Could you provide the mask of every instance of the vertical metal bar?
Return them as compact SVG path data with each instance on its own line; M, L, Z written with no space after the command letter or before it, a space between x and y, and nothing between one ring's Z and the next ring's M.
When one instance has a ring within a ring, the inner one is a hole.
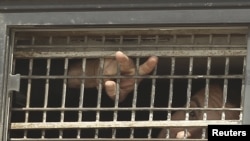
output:
M191 93L192 83L192 79L189 78L188 80L187 95L186 108L189 108L190 106ZM193 69L193 57L190 57L189 62L189 74L187 75L192 75ZM189 120L189 111L186 112L185 120Z
M117 112L118 108L120 95L120 84L121 80L119 79L117 79L116 92L115 99L114 103L115 102L114 106L115 110L113 114L113 121L116 122L117 120L118 114L118 110ZM116 137L116 130L114 127L112 130L112 138L115 139ZM117 64L117 75L121 75L119 64Z
M250 95L250 31L248 28L247 43L247 62L245 76L245 88L244 99L243 103L244 101L243 114L243 118L242 123L245 124L250 124L250 101L249 103Z
M158 44L159 42L159 35L155 35L155 44Z
M173 97L173 89L174 79L172 78L170 78L170 84L169 93L168 108L171 108L172 107ZM175 57L171 57L171 74L169 75L173 76L175 71ZM171 112L173 111L168 111L168 118L166 119L171 120Z
M8 92L7 89L7 85L6 81L8 77L9 72L5 71L7 70L6 68L8 64L9 58L9 50L7 49L8 45L6 34L7 26L4 19L5 18L4 14L0 13L0 50L1 50L0 53L0 109L5 109L1 111L0 120L0 124L4 126L1 126L0 129L0 140L6 139L7 138L6 134L7 136L6 125L8 128L8 123L6 123L6 120L8 120L6 114L6 101L7 97L6 93ZM13 35L12 33L12 37L14 37Z
M195 37L193 33L191 36L191 44L194 44L195 40ZM185 138L187 138L188 134L188 129L185 129L184 139ZM193 63L192 64L193 66ZM192 68L193 70L193 67ZM191 86L192 88L192 85ZM191 96L190 95L190 97L191 97ZM190 103L190 102L189 101L189 103Z
M34 37L36 36L32 36L31 39L31 45L35 45L36 38Z
M154 114L153 116L154 110L153 111L155 98L156 82L156 79L154 78L152 80L152 84L151 89L152 87L151 91L150 106L149 121L153 121L153 118ZM150 140L152 132L152 128L150 128L148 133L148 137ZM153 75L155 76L157 71L157 67L159 66L156 66L153 72Z
M66 44L69 45L70 44L70 40L72 38L69 36L67 36L66 40Z
M174 79L172 78L170 78L169 95L168 104L168 108L171 108L172 107L173 97L173 91ZM171 74L169 75L173 76L175 71L175 57L171 57ZM172 110L169 110L167 116L167 120L170 121L171 119ZM166 138L169 138L170 136L170 132L169 128L166 128Z
M124 38L122 34L120 37L119 43L120 45L123 44L123 38Z
M11 73L14 74L16 70L16 58L13 58L13 62L12 60L13 64L12 62L12 67L11 70L12 68Z
M66 95L67 95L66 93L67 93L67 79L63 79L63 91L62 91L62 94L63 94L63 100L62 100L63 105L62 105L65 109ZM68 73L68 58L65 58L65 62L64 62L64 76L67 76L67 73ZM64 111L61 112L61 116L64 116ZM63 120L62 120L62 117L61 117L61 122L65 122L63 121L64 120L64 117L63 117ZM60 132L61 132L61 131Z
M176 43L177 41L177 35L175 33L173 36L173 43Z
M208 61L207 61L207 75L209 75L211 70L211 57L208 57ZM213 44L213 35L212 34L209 35L209 44L211 44L212 45ZM206 128L203 128L203 130L202 130L202 138L205 138L206 137L206 131L207 129ZM207 92L207 88L209 88L209 79L206 79L206 88L205 88ZM207 116L206 112L205 115L203 115L203 120L206 120ZM208 99L207 99L207 105L209 101L208 101ZM209 94L209 89L208 89L208 93L207 94ZM208 96L208 97L210 97ZM206 96L205 96L206 97Z
M141 37L142 39L141 35L138 35L138 42L137 43L138 45L141 44L141 39L142 41Z
M241 92L241 96L240 109L243 109L244 107L244 101L245 87L246 86L245 81L246 81L245 76L242 80ZM243 62L243 66L242 73L244 76L246 73L247 59L246 61L247 57L244 56ZM242 121L243 115L243 111L240 111L239 120Z
M50 46L53 42L53 37L51 35L49 38L49 44Z
M31 107L29 106L30 102L31 90L32 80L30 77L28 80L27 90L27 94L26 105L25 107L27 108ZM33 59L30 59L29 62L29 71L28 75L29 77L32 76L33 66ZM25 123L28 123L29 115L29 111L25 111ZM24 138L27 139L27 130L25 130L24 133Z
M62 99L61 98L62 103L61 101L62 105L61 103L61 109L64 109L65 108L66 98L66 94L67 96L66 92L66 88L67 84L66 83L66 79L64 79L63 84ZM60 122L64 122L65 114L63 110L62 110L60 114ZM64 66L64 76L68 67L68 59L65 59ZM59 133L59 138L62 139L63 137L63 130L60 130Z
M45 109L47 108L48 102L49 88L49 79L46 79L45 86L45 93L44 100L44 104L43 108ZM49 76L50 74L51 59L47 59L46 72L46 76ZM45 111L43 111L43 123L46 123L46 119L47 115L46 109ZM44 138L45 134L45 130L42 130L42 138Z
M223 98L223 108L226 106L227 98L228 89L227 91L228 88L228 79L224 79L224 83ZM229 70L230 60L228 56L226 59L226 62L225 75L229 75ZM230 44L231 42L231 36L232 35L228 34L227 39L227 43ZM222 115L221 119L224 120L225 118L225 111L222 111Z
M209 89L210 91L209 86L210 79L207 78L206 80L205 89L205 95L204 104L204 108L208 108L209 96ZM207 57L207 70L206 75L210 75L211 69L211 57ZM205 111L203 114L203 120L207 120L207 114Z
M31 44L32 45L36 44L35 43L35 37L33 35L31 41L32 41Z
M194 34L192 34L191 37L191 44L194 44L195 38Z
M190 107L191 95L192 83L192 79L189 78L188 80L187 95L186 108L189 108ZM189 62L189 74L187 75L192 75L193 71L193 57L190 57ZM185 120L189 120L189 111L186 111L185 118ZM187 135L188 131L187 128L185 128L184 139L188 138L187 137Z
M231 34L228 34L227 37L227 43L230 44L231 44Z
M88 35L84 36L84 43L87 44L88 42L88 36L86 36Z
M134 108L136 108L137 100L137 87L138 83L137 85L137 79L135 79L135 84L133 85L135 85L133 94L132 109L136 109ZM139 62L140 60L137 56L136 61L136 69L135 74L136 76L140 74L138 73L139 71ZM132 113L131 117L131 121L135 121L135 111L133 110ZM130 137L131 139L134 138L134 128L131 128L131 132Z
M103 35L102 38L102 44L105 44L106 40L106 36Z
M211 33L209 36L209 44L213 44L213 35Z
M123 35L120 35L119 42L120 45L124 44L123 43ZM119 47L118 50L121 50L121 47Z
M101 107L101 103L102 89L102 85L103 81L104 80L100 79L98 81L98 91L97 104L97 108L100 109ZM100 61L99 66L99 71L97 75L101 76L103 75L104 67L104 60L105 62L104 58L100 58L99 61ZM96 122L99 122L100 120L100 111L96 111ZM100 129L95 129L95 138L98 138L99 130Z
M84 82L85 84L85 79L82 79L80 90L79 104L79 108L82 108L83 107L84 97L84 88L85 90ZM86 58L83 58L82 61L82 71L85 72L86 72L86 60L87 62ZM83 117L83 113L80 109L78 112L78 122L81 122ZM79 128L77 131L77 138L80 139L81 137L81 131ZM85 74L84 72L83 75Z
M5 130L7 129L11 129L10 125L11 119L9 114L11 114L10 112L12 97L8 94L10 94L8 90L8 84L5 83L6 78L8 78L8 74L10 74L10 71L13 75L15 72L16 59L10 54L13 53L13 47L15 44L15 32L11 32L11 38L9 36L9 34L6 34L6 26L3 26L0 21L0 51L2 46L2 53L5 53L4 55L0 56L0 67L1 68L3 68L3 71L0 69L0 89L0 93L2 92L2 94L0 94L0 105L1 112L0 117L0 124L2 125L0 128L0 140L8 140L10 133L9 135L10 130ZM10 40L11 39L11 42L8 42L9 38ZM5 48L7 49L6 52L5 52ZM1 18L1 13L0 15L0 20ZM11 61L13 58L13 64L12 61ZM1 59L1 56L2 57L4 58ZM2 65L4 66L1 67L1 64ZM2 84L1 86L1 82L3 82ZM6 39L4 38L5 36L6 38ZM6 48L10 47L9 48L9 49ZM1 89L1 88L5 88L3 89ZM9 66L8 68L6 67ZM8 69L9 67L9 71Z
M204 104L204 108L208 108L209 96L209 89L210 91L209 87L210 79L207 78L206 80L205 89L205 95ZM211 69L211 57L207 57L207 70L206 75L210 75ZM202 131L202 139L205 139L206 135L206 128L203 128ZM203 114L203 120L206 121L207 119L207 114L205 111Z
M227 101L227 97L228 83L228 79L225 78L224 80L223 91L223 102L222 100L223 103L222 108L226 108L225 107ZM227 76L229 73L229 65L230 61L229 57L226 57L225 64L225 73L223 73ZM225 111L222 111L221 119L224 120L225 120Z

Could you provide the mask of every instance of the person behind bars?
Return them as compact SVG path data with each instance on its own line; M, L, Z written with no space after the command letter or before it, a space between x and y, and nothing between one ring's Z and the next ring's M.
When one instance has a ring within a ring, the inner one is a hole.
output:
M119 51L115 53L115 58L113 59L108 58L104 59L103 75L116 75L118 68L118 63L120 66L120 75L135 75L136 71L136 68L133 60L123 53ZM135 78L127 79L120 79L120 89L119 102L123 101L130 92L134 90ZM139 66L139 75L146 75L152 72L156 66L158 62L158 57L154 56L150 56L143 64ZM86 63L85 75L89 76L93 76L98 75L99 61L98 59L94 60L88 61ZM114 100L116 93L116 82L110 79L104 79L104 87L108 96ZM70 66L69 70L68 75L73 76L80 76L83 74L82 63L81 61ZM211 86L210 92L212 96L209 98L218 98L217 101L223 100L222 99L222 89L216 86ZM71 88L79 88L82 82L81 79L77 78L73 79L72 78L68 80L68 86ZM87 79L84 84L86 88L92 88L98 86L98 81L95 79ZM194 99L198 97L198 100L196 99L200 103L200 106L194 106L201 107L202 102L203 104L202 100L204 100L204 87L199 93L194 95L191 100L191 104ZM187 137L195 138L201 135L198 127L187 133ZM184 133L179 127L177 131L172 131L171 137L182 138L184 137ZM185 117L184 111L180 111L172 115L172 119L174 120ZM218 111L213 111L209 113L208 120L210 120L210 115L214 119L219 119L221 115L216 112ZM208 106L213 108L217 107L221 107L219 103L213 100L210 100L211 104ZM232 112L229 119L234 119L238 118L238 112ZM157 138L165 138L165 130L162 129L159 134ZM196 114L195 118L199 120L202 116L202 114ZM138 79L137 83L140 83L142 79ZM219 93L220 95L214 95ZM220 96L220 98L217 97Z

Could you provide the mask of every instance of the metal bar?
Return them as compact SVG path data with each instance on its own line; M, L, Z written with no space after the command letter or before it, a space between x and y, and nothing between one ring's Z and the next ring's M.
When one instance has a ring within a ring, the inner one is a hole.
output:
M81 84L80 90L79 103L79 107L77 108L82 108L83 106L84 100L85 84L84 86L85 82L85 79L82 79ZM82 71L85 72L86 72L86 60L87 62L86 58L83 58L82 61ZM83 117L84 117L82 111L78 111L78 122L81 122ZM77 138L81 138L81 130L77 130ZM65 74L63 75L67 75L68 70L68 66L69 65L65 66ZM68 63L68 59L67 57L67 61ZM83 75L85 74L84 72Z
M97 79L98 83L98 89L97 87L98 92L97 101L97 108L100 109L101 107L102 90L103 86L103 79ZM99 76L101 76L105 73L104 72L105 67L104 69L105 62L104 58L100 58L99 61L100 62L98 68L99 66L99 72L97 72ZM100 111L98 111L100 110L96 111L96 122L99 122L100 120ZM95 129L95 138L98 138L99 130L97 129Z
M150 108L154 108L155 99L156 91L156 79L152 79L151 93L150 104ZM153 121L154 115L153 110L150 110L149 113L149 121ZM151 136L152 132L152 128L150 128L148 134L148 138L151 138L152 134ZM156 66L153 71L153 75L156 75L158 66Z
M163 108L157 107L152 108L148 107L133 107L129 108L119 107L119 109L118 109L114 107L105 107L97 108L99 107L93 108L86 108L88 107L82 108L83 107L79 108L68 107L64 108L53 108L49 107L45 108L33 107L29 107L31 108L12 108L12 111L113 111L117 110L122 111L147 111L154 110L159 111L164 110L162 111L168 110L177 111L181 110L184 111L197 110L202 111L200 110L208 111L212 111L210 110L217 111L222 111L220 110L229 111L240 111L243 109L239 108L205 108L203 107L199 108L195 108L189 107L188 109L175 107L161 107Z
M137 100L138 93L137 92L138 88L137 90L138 84L138 79L135 79L133 94L132 107L132 108L136 108ZM135 68L136 66L135 74L138 75L139 75L139 60L140 62L139 58L136 58L136 62L135 66L136 64ZM131 117L131 121L134 122L135 122L136 115L136 111L132 110ZM130 138L134 138L134 134L135 134L134 128L130 128Z
M130 35L136 35L134 36L141 35L154 35L158 36L165 35L200 35L206 35L211 36L220 34L240 34L238 35L248 34L247 29L249 28L245 25L240 25L234 26L230 25L224 26L209 26L211 27L205 26L185 26L181 27L169 26L161 26L143 27L145 26L140 27L136 26L122 27L113 26L107 27L98 27L100 26L94 27L90 26L86 27L82 27L72 26L70 28L66 26L62 28L47 28L46 26L42 26L38 28L23 25L22 28L18 27L12 28L13 32L17 33L16 38L17 36L17 39L25 37L31 37L31 35L42 37L46 37L58 35L63 37L64 36L71 36L84 37L85 41L84 43L86 43L88 36L95 36L99 37L102 35L110 36L110 35L119 37L119 39L123 39L122 35L123 36ZM47 32L51 33L48 36Z
M29 123L11 123L11 129L69 129L76 128L74 129L81 128L131 128L141 127L145 128L151 128L158 127L156 128L167 127L176 127L178 124L178 127L205 127L210 124L223 125L230 125L241 124L241 121L235 120L223 120L225 121L217 120L209 120L205 122L202 120L196 120L194 121L134 121L136 122L130 121L119 121L113 122L115 121L99 122L57 122L39 123L35 122Z
M27 95L26 100L27 102L26 101L26 106L24 107L29 108L30 106L31 89L32 83L32 79L28 79L27 92L26 96ZM31 76L33 71L33 59L30 59L29 62L29 70L28 75ZM25 121L23 122L27 123L29 118L29 111L25 111ZM24 134L24 138L27 138L27 132L25 129Z
M121 87L120 89L121 85L121 81L120 79L116 79L117 81L116 85L117 84L115 87L116 87L115 95L114 104L114 109L120 109L118 108L120 99L121 92L120 94L121 90L120 92ZM116 110L114 110L113 117L113 121L116 122L117 120L118 115L118 111ZM121 67L117 62L117 75L121 75L121 68L119 67ZM116 138L117 129L116 131L116 129L112 129L112 137L113 139Z
M134 56L146 57L151 56L157 54L157 56L162 57L166 56L169 57L181 57L185 56L189 57L191 56L195 57L204 56L212 56L210 57L217 56L246 56L247 54L247 50L245 49L235 49L229 50L231 49L227 49L215 50L217 49L211 50L202 49L198 50L191 49L179 50L181 49L177 50L173 49L175 50L141 50L141 52L139 52L128 50L120 50L122 51L129 56L133 57ZM91 58L107 56L112 57L114 56L114 52L118 50L110 51L101 51L103 52L97 51L77 51L79 50L71 51L62 51L60 48L60 51L49 51L45 50L39 51L35 50L31 51L19 51L17 50L14 54L15 58L63 58L65 57L70 58L72 57L77 58L81 58L82 56Z
M66 84L67 86L66 82L66 78L65 80L64 78L63 83L62 97L61 102L61 108L65 108L66 96L67 98L66 89ZM65 59L64 66L64 77L67 73L68 63L68 59ZM64 112L66 111L61 111L60 114L60 122L64 122L65 114ZM63 131L61 130L59 130L59 138L63 138ZM50 39L50 45L53 41L53 39L51 36Z
M139 43L141 44L123 44L121 45L118 43L107 44L109 43L103 45L93 44L82 44L58 45L28 45L30 44L24 45L17 45L15 46L15 50L19 50L21 49L25 51L26 50L28 51L32 49L39 50L44 50L49 49L53 51L53 50L64 49L70 50L72 48L77 49L88 50L88 48L92 48L90 49L93 50L100 48L114 49L119 48L125 49L128 48L133 48L137 49L138 48L147 49L151 49L153 45L154 48L169 50L167 49L190 49L188 48L195 49L213 48L216 49L230 48L234 49L241 48L246 48L246 45L231 45L227 44L223 45L215 45L217 44L209 45L205 45L187 44L177 44L179 45L171 44L167 44L159 43L154 45Z
M210 79L206 79L205 90L205 95L204 104L204 108L208 108L209 96L209 85ZM211 57L207 57L207 68L206 75L210 75L211 69ZM206 120L207 118L207 114L205 111L203 114L203 120Z
M171 108L172 107L173 99L173 91L174 79L172 78L170 78L170 84L169 93L168 108ZM171 74L169 75L173 76L175 71L175 58L173 57L171 57ZM167 119L170 120L171 120L171 111L168 111L168 114Z
M241 93L240 108L243 109L244 109L244 104L245 91L246 89L245 90L246 83L245 85L246 78L242 78ZM248 56L244 57L243 62L242 74L246 74L247 61L247 57ZM244 110L241 112L240 111L239 119L243 121L242 116L243 118L243 112Z
M76 78L80 79L82 78L86 79L90 78L103 79L113 79L111 78L120 79L128 79L133 78L138 79L142 78L159 79L194 79L223 79L221 78L230 79L235 79L244 78L244 75L190 75L192 76L184 75L171 75L173 76L165 75L159 75L151 76L153 75L135 76L106 76L108 75L102 76L59 76L61 75L55 76L54 75L48 76L42 76L34 75L32 76L24 75L19 77L21 77L21 79L65 79Z
M187 94L186 104L186 108L190 108L191 95L192 85L192 79L188 79ZM189 64L188 75L192 75L193 73L193 57L190 57L189 60ZM185 118L185 120L189 120L189 111L186 111Z
M223 89L223 95L222 104L222 108L224 108L226 104L227 100L228 88L228 79L225 78L224 80ZM224 74L227 75L229 74L229 70L230 60L227 56L225 59L225 67ZM223 111L221 115L221 119L224 120L225 120L225 112Z
M5 47L9 45L8 38L9 40L9 34L5 34L7 33L7 26L4 20L4 18L2 14L0 14L0 56L0 107L1 111L0 118L0 140L7 140L8 136L8 132L7 131L9 123L6 121L9 121L8 116L8 101L8 95L9 93L7 89L8 81L8 76L9 72L8 71L10 67L8 66L12 63L8 62L10 61L10 56L7 54L11 52L12 51L8 48ZM15 36L12 33L11 37Z
M29 0L20 0L12 1L4 0L0 2L1 6L0 7L0 11L4 12L8 12L41 11L94 11L98 11L115 10L115 11L123 9L124 10L139 10L166 9L170 9L174 10L181 9L210 9L219 8L223 9L234 8L246 8L250 7L250 3L244 0L240 0L236 2L231 0L220 1L210 0L205 2L192 0L180 0L172 1L156 0L158 1L150 0L125 1L105 0L83 0L85 1L77 0L72 1L62 0L55 0L51 1L47 0L41 1L37 0L33 0L31 4Z
M54 138L41 139L37 138L36 139L28 138L30 139L26 139L24 140L27 141L131 141L131 139L132 138L118 138L114 139L110 138L101 138L97 139L89 138L76 139L76 138L58 139ZM147 138L133 138L132 140L135 141L144 141L148 140L153 141L162 141L162 139L158 138L160 139L154 138L149 139ZM185 141L207 141L207 139L185 139ZM11 138L11 141L23 141L24 139L22 138ZM166 141L178 141L181 139L170 138L172 139L163 139Z
M125 78L129 79L130 78L149 78L153 79L157 78L158 79L162 78L162 79L166 78L173 79L219 79L223 78L232 79L244 78L244 75L210 75L194 75L190 76L184 75L175 75L171 76L165 75L160 75L150 76L152 75L146 76L148 75L142 76L95 76L97 77L93 76L52 76L54 75L48 76L39 76L35 75L31 76L24 75L20 77L23 79L54 79L77 78L86 78L84 79L92 78L96 78L98 79L103 78L101 79L115 78L120 79Z
M46 79L45 86L44 102L44 104L43 108L46 109L48 105L48 101L49 89L49 79ZM49 76L50 74L51 60L49 59L47 59L46 72L46 76ZM47 117L47 111L43 111L43 117L42 119L45 124ZM43 139L45 135L45 131L43 129L42 133L42 137Z
M250 124L250 109L249 111L250 105L249 101L250 97L250 36L249 36L250 34L248 34L247 39L247 48L246 61L247 65L246 63L245 79L245 87L244 94L243 105L244 103L243 108L243 114L242 123L245 124ZM250 33L250 30L247 31Z

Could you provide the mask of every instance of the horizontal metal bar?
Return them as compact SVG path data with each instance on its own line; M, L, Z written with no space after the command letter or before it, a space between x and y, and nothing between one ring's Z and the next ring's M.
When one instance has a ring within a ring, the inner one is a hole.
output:
M236 49L232 50L228 49L212 50L211 49L207 50L195 50L189 49L169 50L146 50L136 51L132 50L128 51L121 49L121 51L122 51L129 56L136 56L145 57L157 55L157 56L174 57L193 56L193 57L206 56L246 56L248 50L244 49ZM65 51L60 50L56 51L51 50L51 51L40 50L36 50L32 51L17 51L14 53L14 57L17 58L72 58L95 57L102 57L106 56L110 57L114 57L115 51L79 51L77 50L73 51L63 50Z
M242 79L246 77L243 75L145 75L141 76L137 75L118 75L110 76L106 75L98 76L100 75L94 76L71 76L53 75L48 76L46 75L30 75L32 76L27 75L23 75L22 74L21 79L109 79L126 79L133 78L137 79L141 78L150 79L240 79L238 78Z
M126 108L122 107L116 108L108 108L104 107L100 108L91 108L87 107L81 108L73 108L69 107L63 108L55 108L47 107L45 108L34 107L30 108L12 108L12 111L189 111L193 110L202 111L240 111L243 109L239 108L194 108L192 107L188 108L166 107L158 108L160 107L153 107L155 108L149 107L137 107L135 108L133 107L129 108L131 107Z
M163 48L167 50L168 48L172 49L176 49L183 48L183 49L188 48L202 49L207 48L211 49L218 48L226 48L230 49L235 48L235 49L240 48L245 48L246 50L246 45L229 45L231 44L225 45L214 45L210 44L206 45L198 45L186 43L185 45L183 44L178 44L174 45L174 44L169 45L163 44L161 45L160 43L156 44L155 44L151 42L153 44L139 44L135 43L134 45L130 45L122 44L124 45L119 45L119 43L115 44L117 43L108 44L110 43L104 43L103 45L92 45L87 43L83 43L80 45L75 45L71 44L67 45L68 44L56 45L18 45L14 48L17 50L20 49L24 49L29 50L27 49L33 50L37 50L35 49L42 50L46 50L48 49L53 50L54 48L58 49L68 49L72 48L77 49L79 48L83 50L88 50L89 48L93 49L98 48L108 48L106 49L115 48L138 48L148 48L150 49ZM99 43L101 44L101 42Z
M68 129L77 128L75 129L84 128L137 128L144 127L142 128L167 127L204 127L210 124L222 125L226 125L241 124L241 121L237 120L209 120L205 121L199 120L195 120L191 121L133 121L135 122L129 121L118 121L98 122L48 122L44 123L40 122L22 123L11 123L11 129Z
M36 139L30 138L11 138L11 141L144 141L148 140L153 141L162 141L163 139L161 138L156 139L158 138L77 138L79 139L75 138L63 138L65 139L61 138L60 139L58 138L34 138ZM207 141L207 139L182 139L182 141ZM170 139L164 139L164 140L165 141L180 141L180 139L172 138Z
M135 26L123 27L112 26L108 27L82 27L80 28L76 26L71 26L70 28L67 26L60 28L54 26L54 28L48 28L45 26L41 26L38 28L27 26L23 26L20 28L13 28L12 31L16 33L17 33L18 37L27 37L35 36L41 37L45 36L48 37L59 36L59 37L63 36L68 37L73 36L90 36L94 35L99 36L105 36L114 35L120 37L118 36L129 35L133 35L137 36L142 35L167 35L190 35L188 36L195 35L234 35L234 34L238 35L243 34L247 35L248 33L248 26L218 26L220 27L213 26L207 27L209 26L194 26L190 27L188 26L176 27L172 26L142 27Z
M0 2L0 11L5 12L11 12L16 11L14 12L29 11L62 11L90 10L100 11L101 10L129 10L133 9L137 10L148 9L198 9L204 8L202 9L225 8L245 8L250 7L250 2L243 0L236 1L228 0L221 1L209 0L204 2L195 0L177 0L173 1L169 0L168 1L164 0L139 0L133 1L127 0L123 1L109 0L74 0L70 1L66 0L42 0L44 1L36 0L32 0L32 4L29 0L15 0L17 1L9 0L4 0Z

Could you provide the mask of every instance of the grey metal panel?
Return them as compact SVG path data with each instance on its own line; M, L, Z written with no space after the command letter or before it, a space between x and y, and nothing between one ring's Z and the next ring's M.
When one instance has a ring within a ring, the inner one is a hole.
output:
M244 101L243 110L244 114L243 115L243 124L250 124L250 109L249 111L250 105L249 101L250 97L250 92L249 94L250 90L250 37L248 34L248 40L247 47L248 51L247 56L247 62L245 76L246 74L245 86L245 90L244 99L243 103Z
M249 13L250 13L250 9L229 9L225 10L215 9L213 10L167 10L145 11L106 11L84 12L53 12L45 13L47 12L33 13L8 13L4 14L4 20L7 24L20 25L111 25L138 24L170 24L174 25L187 24L244 24L250 22L250 18Z
M6 101L7 97L6 92L7 88L5 78L6 80L7 75L6 74L5 67L6 63L6 59L5 54L6 56L6 50L5 46L6 42L6 25L4 20L3 15L0 14L0 107L1 111L0 116L0 140L4 141L5 140L7 139L6 134L6 129L7 129L6 125L7 125L6 121L7 117L5 109L6 109Z
M135 0L79 0L41 0L27 0L4 0L0 2L0 11L5 12L9 12L32 11L30 12L39 11L84 11L89 10L93 11L108 10L129 10L156 9L195 9L200 8L198 9L227 8L243 8L250 7L250 2L247 0L225 0L221 1L215 0L208 0L204 1L198 0Z

